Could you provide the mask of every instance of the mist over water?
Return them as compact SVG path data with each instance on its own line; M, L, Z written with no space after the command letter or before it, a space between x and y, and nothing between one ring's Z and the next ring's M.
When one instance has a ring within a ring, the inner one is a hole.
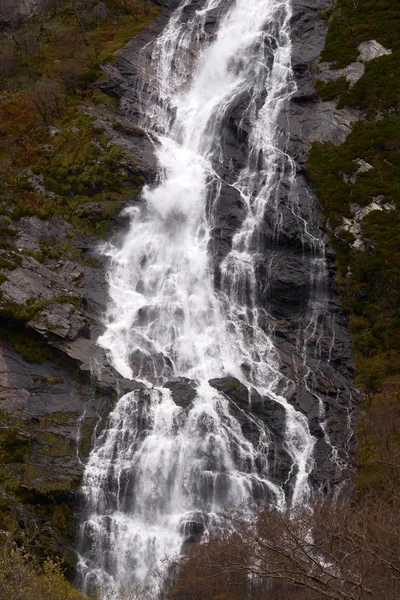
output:
M85 504L85 519L80 526L81 550L79 569L85 591L95 584L151 585L152 574L165 558L178 556L184 543L218 525L219 514L232 508L250 516L263 504L294 508L308 500L314 443L306 417L287 402L284 391L294 385L279 372L279 363L266 310L259 301L256 264L262 250L261 224L267 212L277 231L281 224L277 192L283 177L289 189L295 178L295 168L278 127L278 119L295 87L291 65L290 0L206 0L201 10L189 10L193 0L184 0L153 45L151 91L141 125L156 139L157 183L144 188L141 205L129 208L130 228L121 245L104 248L110 259L109 282L110 301L105 319L106 328L98 343L106 350L111 364L125 377L142 381L145 388L120 397L86 464L82 488ZM226 376L238 379L249 391L249 407L254 398L267 399L285 414L285 432L282 446L290 463L286 481L279 482L271 475L272 437L267 424L253 413L231 405L227 397L208 382ZM224 179L221 133L225 117L236 103L243 102L242 122L247 138L247 164L230 179ZM229 187L241 200L241 223L233 237L230 248L216 268L213 250L213 234L221 193ZM317 252L312 275L314 287L323 291L324 272L323 243L308 232L306 221L302 224L304 236ZM175 378L191 379L195 392L185 405L177 405L166 383ZM309 328L313 328L324 308L323 295L310 303ZM298 220L295 194L288 193L287 206ZM219 15L217 31L209 33L210 16Z

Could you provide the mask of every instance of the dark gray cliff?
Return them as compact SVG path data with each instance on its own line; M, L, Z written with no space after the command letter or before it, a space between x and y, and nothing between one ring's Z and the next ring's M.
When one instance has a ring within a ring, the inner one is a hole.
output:
M44 221L36 217L25 217L13 223L15 233L8 252L21 253L22 259L12 270L6 269L7 279L1 281L0 306L9 315L0 319L1 338L0 345L0 491L1 521L6 528L27 530L39 552L45 554L62 554L67 570L74 568L73 544L75 527L72 521L76 496L94 430L101 428L118 395L135 387L134 382L126 382L108 365L96 340L102 329L101 316L105 308L107 289L104 264L97 251L99 241L95 238L69 237L72 254L64 250L59 257L39 261L39 242L45 240L55 247L63 242L72 226L56 216ZM84 250L79 259L73 251L75 247Z

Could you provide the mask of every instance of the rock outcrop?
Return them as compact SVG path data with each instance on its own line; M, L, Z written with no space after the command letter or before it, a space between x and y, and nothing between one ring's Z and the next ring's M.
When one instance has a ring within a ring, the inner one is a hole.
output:
M1 336L0 347L0 500L2 511L22 529L38 531L35 542L40 552L62 554L67 569L74 569L74 553L72 549L75 528L72 520L76 501L76 492L90 448L93 431L100 428L118 396L135 388L137 384L123 380L108 364L96 341L102 329L101 317L105 309L107 290L104 261L97 250L99 242L97 238L69 237L69 244L51 258L51 252L44 257L40 250L44 246L56 249L70 232L72 226L57 216L44 221L32 215L13 223L13 237L7 252L8 259L15 257L15 264L3 259L0 292L0 306L3 316L0 321ZM84 250L79 259L73 250Z
M11 26L17 26L38 14L42 10L47 10L51 5L51 0L0 0L0 26L4 27Z

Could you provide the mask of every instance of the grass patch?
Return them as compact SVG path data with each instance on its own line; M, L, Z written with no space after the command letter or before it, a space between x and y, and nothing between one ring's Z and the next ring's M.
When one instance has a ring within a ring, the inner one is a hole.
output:
M392 54L379 57L367 63L365 67L365 73L350 90L344 90L340 91L341 96L337 106L341 108L346 105L355 107L365 111L368 117L372 117L400 107L400 49Z
M374 39L386 47L393 50L400 50L400 38L398 34L400 27L400 4L392 0L344 0L337 0L329 17L329 27L325 47L321 55L321 60L332 62L334 68L342 68L358 59L358 46L361 42Z
M51 351L47 344L30 332L25 332L15 324L9 322L0 324L0 339L4 340L10 343L12 347L16 352L20 353L25 360L29 362L36 363L46 362L51 356Z
M331 81L327 82L317 79L315 82L315 87L322 101L329 101L343 95L348 90L349 84L346 77L341 77Z

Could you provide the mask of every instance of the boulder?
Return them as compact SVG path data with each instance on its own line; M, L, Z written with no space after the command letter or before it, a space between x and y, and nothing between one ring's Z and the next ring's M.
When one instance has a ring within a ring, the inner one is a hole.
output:
M92 12L93 17L104 21L108 20L109 16L109 11L107 6L105 2L101 1L98 4L93 7Z

